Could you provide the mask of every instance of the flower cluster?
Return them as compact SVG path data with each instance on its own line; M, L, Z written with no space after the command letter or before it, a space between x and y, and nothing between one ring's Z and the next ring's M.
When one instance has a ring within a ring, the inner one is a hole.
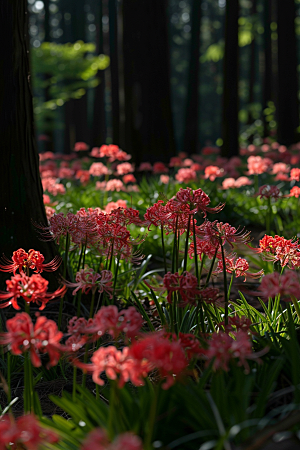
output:
M259 241L259 248L255 251L262 254L263 259L270 260L274 262L279 261L282 267L288 266L290 268L295 268L300 267L300 248L298 240L289 239L289 240L277 235L274 237L266 235Z
M140 438L132 433L128 432L120 434L111 442L108 437L106 431L99 428L97 428L90 432L84 441L82 446L80 450L139 450L143 450L142 442Z

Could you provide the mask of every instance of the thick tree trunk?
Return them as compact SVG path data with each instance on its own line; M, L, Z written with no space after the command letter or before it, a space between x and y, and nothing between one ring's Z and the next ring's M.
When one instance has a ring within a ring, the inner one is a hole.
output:
M199 94L198 90L199 82L199 73L200 41L201 10L201 0L194 0L192 5L191 16L191 31L190 54L190 58L188 80L188 89L186 107L184 143L184 151L189 154L198 153L199 115Z
M0 54L0 139L2 150L0 154L1 173L0 182L0 254L4 253L9 257L20 247L26 250L33 248L42 252L47 259L55 254L55 247L53 243L46 243L39 240L32 221L47 224L42 195L43 193L39 172L39 160L34 136L32 98L30 83L29 62L27 40L27 0L0 0L0 36L1 42L5 42Z
M299 124L298 80L297 67L297 47L295 31L295 23L296 13L294 0L285 0L284 2L277 0L278 14L278 109L277 113L278 121L278 140L281 144L290 145L298 141L298 136L296 130Z
M132 154L137 163L143 160L156 161L168 161L170 157L176 153L171 106L169 76L169 62L166 5L164 0L132 0L123 2L123 40L124 72L126 128L125 132L126 150Z
M222 156L230 157L239 154L239 130L238 111L239 107L238 90L238 82L239 78L238 73L238 58L239 54L238 37L239 0L231 0L226 2L225 36L224 72L223 91L223 108L222 131L223 146L222 147Z

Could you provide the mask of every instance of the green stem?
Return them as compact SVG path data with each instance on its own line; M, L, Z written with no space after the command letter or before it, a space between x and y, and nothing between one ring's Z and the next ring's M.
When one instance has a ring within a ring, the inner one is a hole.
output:
M92 296L90 310L89 318L92 318L93 316L94 311L94 307L95 295L96 291L94 291L92 292Z
M186 271L187 269L187 263L188 251L189 241L190 227L190 223L192 216L193 215L189 215L188 218L188 223L186 237L185 247L184 262L184 266L183 271Z
M68 255L70 243L70 238L69 233L67 233L66 238L64 261L63 274L63 278L65 281L66 277L68 260ZM58 329L61 330L62 313L63 309L63 305L65 296L63 296L60 301L59 313L58 320Z
M194 253L195 271L195 277L196 275L198 282L198 286L200 283L201 279L202 267L199 274L198 269L198 261L197 248L196 239L195 226L195 221L193 218L193 235L194 249ZM203 263L202 266L203 268Z
M269 198L267 199L268 205L266 216L266 234L269 235L271 234L271 229L272 211L271 198Z
M294 297L296 296L291 296L292 301L294 306L299 319L300 319L300 311L299 304L296 298Z
M116 390L117 386L115 381L111 380L110 383L110 388L109 407L108 427L108 434L110 439L112 440L114 436L113 424L113 420L116 415L117 415L117 411L115 407L116 399Z
M153 399L150 408L148 423L148 430L145 439L144 444L145 442L145 450L152 450L152 442L155 423L157 409L159 385L155 386L154 387Z
M7 382L8 390L7 395L8 405L11 401L11 354L9 351L7 354Z
M73 369L73 382L72 397L74 403L76 400L76 393L77 377L77 368L74 364Z
M161 238L162 248L164 260L165 275L167 272L167 266L165 250L164 237L163 226L161 223Z
M213 268L215 261L218 249L219 246L217 245L214 256L213 257L211 265L208 273L204 287L205 288L207 287L210 279Z
M224 248L221 242L222 261L223 263L223 271L224 283L225 309L225 325L228 325L228 299L227 280L227 276L225 259Z
M230 295L233 282L234 277L234 273L233 272L230 280L229 289L228 287L228 292L227 296L229 300Z
M120 262L120 254L119 254L117 259L117 263L115 272L114 277L113 294L113 300L114 302L115 293L117 278Z
M201 277L204 265L205 256L207 256L203 253L202 252L201 257L200 269L199 274L199 280L201 283Z

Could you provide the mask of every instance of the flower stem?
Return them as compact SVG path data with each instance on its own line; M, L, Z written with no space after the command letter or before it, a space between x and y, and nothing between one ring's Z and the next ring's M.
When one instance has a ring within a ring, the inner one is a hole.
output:
M213 257L211 265L207 276L204 288L206 288L208 285L211 275L215 261L218 249L218 247L217 245L214 256Z
M294 306L299 319L300 319L300 309L299 304L296 298L294 297L296 296L291 296L292 301Z
M198 281L198 285L199 285L201 280L201 276L203 264L202 265L199 274L198 267L198 262L197 247L195 229L195 221L193 218L193 235L194 249L194 253L195 271L195 276L196 276Z
M68 232L66 236L65 253L64 258L63 277L64 281L66 278L67 269L68 259L68 255L70 243L70 238L69 233ZM58 329L61 330L62 313L63 309L63 304L65 296L61 297L59 310L58 323Z
M223 265L224 287L225 307L225 325L228 325L228 298L227 281L226 265L225 260L224 248L221 242L222 261Z
M161 223L161 238L162 248L164 260L165 275L167 272L167 268L166 257L165 250L164 237L163 226Z
M192 216L193 215L189 215L188 217L188 221L186 237L185 247L184 262L184 266L183 271L186 271L187 269L187 263L188 251L189 241L190 227L190 223Z

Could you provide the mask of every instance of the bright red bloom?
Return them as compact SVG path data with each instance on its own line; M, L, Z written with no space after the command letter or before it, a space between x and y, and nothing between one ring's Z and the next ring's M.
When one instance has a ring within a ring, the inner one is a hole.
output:
M7 333L1 333L0 338L0 343L3 345L8 345L12 354L19 355L29 350L32 364L36 367L42 366L39 354L48 353L49 357L48 367L56 365L58 363L60 354L60 346L59 342L63 336L63 333L59 331L55 322L43 316L39 316L34 326L31 319L27 313L23 312L16 314L16 316L6 322Z
M35 273L41 273L42 271L51 272L57 270L60 265L62 260L60 256L55 256L53 260L48 263L44 263L44 256L38 251L31 249L27 252L21 248L13 252L12 260L10 260L4 255L0 260L3 264L0 265L0 270L4 272L12 272L15 276L18 269L20 273L25 273L27 268L35 271Z
M149 224L148 228L150 231L150 227L152 223L155 227L159 226L164 226L168 223L168 219L171 217L171 213L165 205L163 200L159 200L158 202L148 208L144 216L145 221Z
M164 173L168 173L169 170L164 163L160 162L155 162L152 169L153 170L153 174Z
M76 283L73 283L65 281L64 284L68 287L75 287L74 291L71 293L74 295L81 289L84 294L89 292L91 289L94 294L96 292L97 288L98 287L97 282L101 277L100 273L95 273L93 269L91 268L86 267L85 269L80 269L78 273L77 271L76 278Z
M183 183L188 183L192 181L196 181L197 179L197 175L196 171L190 168L180 168L175 176L175 178L178 182Z
M190 212L198 212L198 213L202 212L204 217L206 217L207 213L218 213L224 208L225 204L219 204L216 208L208 207L210 200L208 195L201 189L193 190L189 187L185 189L181 188L176 195L176 201L181 204L185 204L189 205L192 211Z
M277 235L274 237L266 235L259 241L259 247L256 251L263 254L263 259L270 260L275 261L273 262L279 261L282 267L288 266L290 268L295 268L300 266L300 249L299 245L298 240L286 239Z
M199 236L204 240L209 241L216 247L219 243L225 244L227 242L232 248L234 243L241 244L249 244L250 240L250 232L244 232L244 229L239 230L227 223L219 222L218 221L210 222L206 220L202 225L196 228L196 235Z
M226 326L224 321L219 324L219 326L223 326L225 330L225 332L229 333L230 332L241 330L245 332L249 332L251 327L252 323L250 319L244 316L239 317L239 316L230 317L229 315L228 319L228 323Z
M260 278L263 274L263 269L258 272L254 273L248 272L249 268L249 265L246 259L242 258L241 257L237 258L234 256L232 257L226 257L225 259L226 271L228 273L235 273L236 277L245 276L245 282L247 277L254 279L256 278ZM215 273L219 273L223 272L223 261L220 259L218 263L217 269Z
M299 198L300 194L300 188L296 186L295 186L290 190L290 194L289 195L294 197Z
M88 145L84 142L76 142L74 147L74 151L87 151L89 149Z
M249 175L255 174L256 175L261 174L266 172L272 163L272 161L268 158L263 158L259 156L250 156L247 161L248 165Z
M200 293L197 277L186 271L181 275L177 272L173 275L170 271L165 275L163 280L164 286L168 290L167 300L170 304L172 301L172 292L178 292L181 296L183 303L195 304Z
M94 325L90 328L99 335L104 335L107 331L112 337L116 338L123 331L127 337L132 338L139 334L139 332L143 324L143 320L141 315L134 307L130 307L119 312L116 306L112 305L106 307L102 307L96 314L93 321Z
M290 179L299 182L300 178L300 169L298 168L295 168L291 169L290 175Z
M90 166L89 171L90 175L97 177L104 175L110 174L111 172L104 164L100 162L95 162L97 163L94 163Z
M38 274L28 277L22 273L12 276L10 280L6 280L7 290L9 292L0 292L0 301L7 300L0 305L1 308L12 305L14 309L20 310L18 303L18 298L23 298L26 303L41 303L40 310L43 310L48 302L56 298L61 297L66 293L66 286L59 288L54 293L47 292L49 282L40 275Z
M128 174L132 172L134 172L134 166L130 163L126 162L124 163L118 164L116 170L117 168L117 175L123 175Z
M213 181L218 177L222 177L223 175L224 170L216 166L210 165L205 168L205 176L206 180L208 178L211 180L209 181Z

